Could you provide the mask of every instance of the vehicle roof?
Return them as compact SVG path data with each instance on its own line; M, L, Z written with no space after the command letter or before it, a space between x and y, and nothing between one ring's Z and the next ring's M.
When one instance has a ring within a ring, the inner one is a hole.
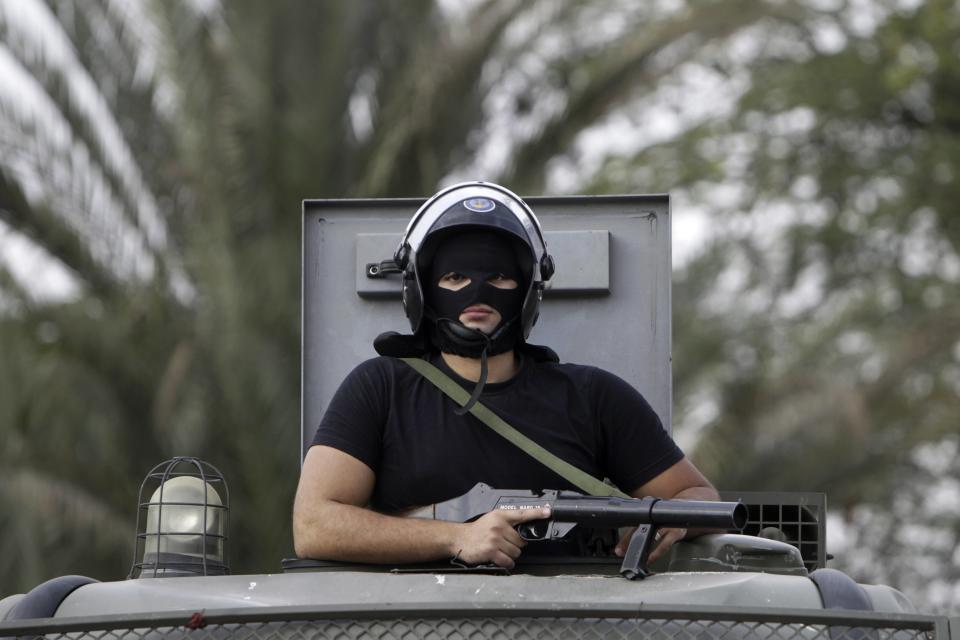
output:
M57 617L91 615L274 606L376 607L402 605L421 605L426 609L438 603L459 603L483 609L505 605L542 604L566 608L579 608L620 603L671 605L739 606L774 606L821 609L822 602L813 582L804 577L756 573L671 573L655 575L641 581L629 581L617 576L552 576L433 573L416 574L360 571L341 571L186 578L155 578L91 584L76 589L57 609Z

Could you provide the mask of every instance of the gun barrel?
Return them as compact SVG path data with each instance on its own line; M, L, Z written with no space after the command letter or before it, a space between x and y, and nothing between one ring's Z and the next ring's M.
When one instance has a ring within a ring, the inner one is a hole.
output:
M659 526L734 529L743 529L747 519L747 508L740 502L665 500L653 498L634 499L610 497L592 497L586 496L566 497L561 494L551 505L551 518L557 521L573 522L595 527L613 527L636 526L642 524L654 524Z
M748 510L746 506L739 502L699 501L671 500L659 500L653 506L651 512L652 524L671 527L693 527L731 529L743 529L747 522Z

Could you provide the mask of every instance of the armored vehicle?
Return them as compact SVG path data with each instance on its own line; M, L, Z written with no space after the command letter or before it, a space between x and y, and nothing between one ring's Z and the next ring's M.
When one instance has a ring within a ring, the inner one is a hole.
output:
M810 493L723 492L720 513L673 513L671 501L593 499L562 492L497 492L481 485L461 500L436 505L428 517L466 519L490 508L554 501L571 509L554 509L552 520L525 532L529 538L564 538L598 518L603 521L562 553L524 554L514 570L443 563L409 566L382 566L287 559L257 575L230 575L227 560L229 494L226 481L212 465L190 458L176 458L149 472L141 487L133 565L129 578L105 583L80 576L64 576L0 600L0 637L129 638L227 637L262 638L504 638L551 637L708 638L931 638L960 640L960 619L921 614L893 587L859 584L826 565L824 496ZM557 349L564 360L599 365L638 387L669 428L671 404L670 308L671 243L669 198L663 194L600 197L530 198L526 200L539 217L557 269L544 294L542 316L532 338ZM406 222L422 200L307 200L303 205L302 394L301 457L336 386L354 364L373 355L372 337L403 326L398 269L392 257ZM675 544L668 559L647 568L644 547L657 528L676 520L731 530ZM604 555L603 527L620 526L625 516L641 526L627 560Z

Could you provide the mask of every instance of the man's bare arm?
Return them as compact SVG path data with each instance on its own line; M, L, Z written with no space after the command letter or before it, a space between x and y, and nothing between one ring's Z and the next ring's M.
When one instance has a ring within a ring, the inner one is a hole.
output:
M535 513L494 511L469 524L389 516L365 508L372 494L375 481L374 471L357 459L332 447L314 446L309 450L304 463L294 505L293 522L294 543L297 556L328 560L356 561L370 563L410 563L440 560L458 555L465 562L472 564L491 562L511 569L525 544L514 529L515 525L527 520L548 517L548 510L529 510Z
M643 497L650 496L668 499L702 500L715 501L719 500L719 494L710 482L695 466L688 458L683 458L665 471L631 493L635 497Z

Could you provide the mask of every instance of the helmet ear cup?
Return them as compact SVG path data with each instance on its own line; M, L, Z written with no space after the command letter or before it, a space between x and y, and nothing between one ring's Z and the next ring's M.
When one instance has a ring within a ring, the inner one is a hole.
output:
M521 330L524 341L527 338L539 315L539 306L541 297L542 283L534 282L531 286L524 301L521 313Z
M403 307L405 314L409 321L412 330L415 334L420 326L423 315L423 294L413 268L403 270L403 281L401 293Z
M405 242L400 245L397 248L394 255L394 262L401 270L405 270L409 262L410 246Z
M550 254L544 253L540 261L540 274L543 281L549 280L555 272L554 260Z

